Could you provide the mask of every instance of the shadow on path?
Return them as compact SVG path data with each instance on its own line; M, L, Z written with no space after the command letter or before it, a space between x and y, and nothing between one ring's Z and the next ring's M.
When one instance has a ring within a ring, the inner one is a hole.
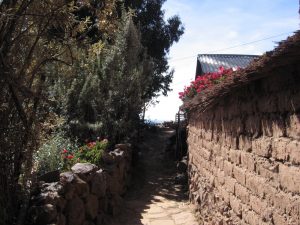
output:
M168 140L175 131L168 129L160 129L156 132L147 132L144 134L143 143L140 147L141 149L141 153L138 164L134 168L132 186L125 197L124 206L119 215L107 222L108 225L181 225L185 224L190 225L198 225L194 216L192 206L189 205L188 200L187 191L183 185L175 185L174 180L176 173L176 163L168 157L165 150L168 144Z

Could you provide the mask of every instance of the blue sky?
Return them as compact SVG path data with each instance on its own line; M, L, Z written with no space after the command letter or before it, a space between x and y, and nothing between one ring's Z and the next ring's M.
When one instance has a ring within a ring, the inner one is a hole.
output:
M189 84L195 75L196 63L196 56L201 53L240 54L262 54L267 51L274 49L277 42L286 39L290 32L298 30L300 21L298 12L299 4L299 0L168 0L164 5L165 14L166 18L176 14L179 15L185 27L185 32L180 41L172 46L169 57L170 57L169 63L171 67L175 69L174 79L171 88L174 90L168 94L168 97L158 97L160 103L149 108L146 113L146 118L153 120L173 120L181 102L178 97L178 92L183 90L184 86ZM266 40L221 51L220 50L226 48L263 39L283 33L288 33L283 35Z

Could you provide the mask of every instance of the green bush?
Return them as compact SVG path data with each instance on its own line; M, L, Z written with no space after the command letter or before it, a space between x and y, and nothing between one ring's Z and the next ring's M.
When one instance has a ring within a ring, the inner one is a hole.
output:
M108 143L107 139L105 139L101 141L90 142L80 147L74 151L68 150L69 149L64 149L61 153L62 162L63 164L62 168L66 171L70 170L72 166L76 163L82 163L87 162L100 166L102 162L102 156L104 152L108 147Z
M76 141L72 141L71 139L67 138L64 132L60 131L52 135L50 139L43 144L36 153L35 156L35 162L37 174L40 175L44 174L51 171L63 169L64 164L61 153L65 149L77 149L78 147Z

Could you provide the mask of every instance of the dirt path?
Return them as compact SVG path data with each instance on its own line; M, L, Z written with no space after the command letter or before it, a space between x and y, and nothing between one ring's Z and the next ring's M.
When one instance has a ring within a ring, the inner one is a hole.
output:
M124 208L116 218L108 222L109 225L198 225L194 216L192 207L188 203L187 195L184 191L182 185L174 185L174 178L176 175L176 168L174 162L166 157L165 150L168 139L174 131L168 130L160 130L155 133L151 132L146 133L144 139L144 143L141 147L141 153L138 165L135 167L135 171L133 185L125 198Z

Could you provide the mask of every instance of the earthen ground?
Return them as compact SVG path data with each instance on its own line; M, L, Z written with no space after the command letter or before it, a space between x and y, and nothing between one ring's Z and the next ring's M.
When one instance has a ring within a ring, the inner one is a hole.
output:
M124 207L115 217L106 223L109 225L199 225L194 215L194 207L189 203L186 185L175 185L176 168L176 164L166 153L166 149L168 140L174 131L169 129L159 129L155 132L145 132L143 139L143 143L140 147L140 154L138 162L134 170L132 185L123 203Z

